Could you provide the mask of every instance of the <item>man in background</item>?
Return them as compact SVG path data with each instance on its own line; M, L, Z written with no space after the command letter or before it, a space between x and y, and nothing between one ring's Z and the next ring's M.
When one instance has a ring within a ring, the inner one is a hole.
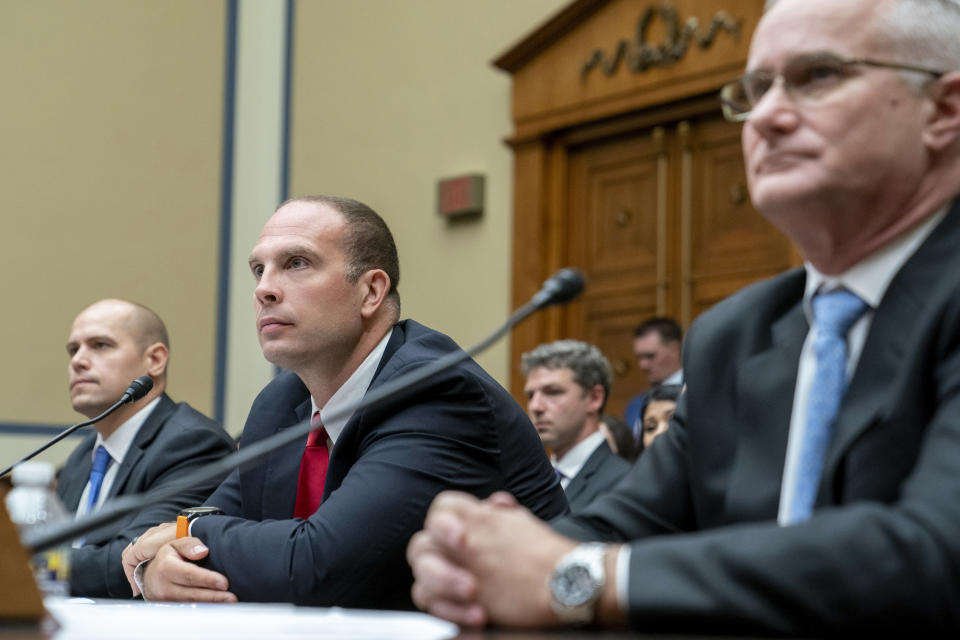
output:
M647 379L652 389L662 385L682 385L683 379L681 349L683 336L681 327L675 320L665 317L652 317L634 328L632 348L639 369L647 374ZM633 432L638 446L642 444L642 426L644 409L650 393L649 389L631 399L625 411L624 420Z
M608 361L595 346L572 340L561 340L539 346L522 356L522 370L526 379L524 390L527 400L527 412L543 443L552 453L554 466L571 509L575 512L612 488L631 466L611 450L599 429L601 417L610 388L612 373Z
M954 0L779 0L768 5L751 42L745 75L726 86L721 95L726 117L743 123L743 150L752 204L796 243L808 262L802 267L746 288L700 316L686 336L685 384L672 424L613 491L576 515L555 521L553 532L501 494L483 502L458 494L441 494L408 550L417 578L413 592L418 606L464 623L536 626L589 621L655 631L750 635L957 635L960 625L960 326L960 39L960 4Z
M165 392L170 344L165 325L155 313L144 306L122 300L108 299L91 304L76 317L67 342L69 389L73 409L91 419L118 402L132 381L139 376L150 375L154 386L142 399L126 404L93 426L95 430L76 447L59 473L57 492L66 507L79 517L97 510L111 497L147 492L179 479L184 473L232 453L232 440L220 426L185 403L175 403ZM191 488L168 500L148 506L124 520L87 535L72 551L70 584L71 596L129 598L132 594L118 557L131 540L158 521L174 518L180 509L204 500L219 483L215 480Z
M308 435L231 474L206 502L226 512L193 520L188 537L175 540L171 524L152 529L124 552L123 561L131 581L150 600L233 602L239 600L369 608L409 608L412 576L403 556L408 539L421 525L432 498L443 489L454 488L482 497L506 489L540 517L549 518L567 512L566 501L532 425L511 396L471 359L354 414L345 413L367 393L460 349L449 337L400 316L399 262L393 238L382 218L365 204L346 198L311 196L285 202L267 222L250 256L259 341L267 360L285 369L254 400L240 443L244 448L311 417L316 428Z

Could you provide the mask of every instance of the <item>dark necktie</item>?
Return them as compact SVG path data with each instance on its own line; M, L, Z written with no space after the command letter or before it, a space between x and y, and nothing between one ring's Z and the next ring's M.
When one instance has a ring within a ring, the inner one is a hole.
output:
M101 445L96 450L92 467L89 478L89 488L87 506L87 513L93 512L99 496L107 468L111 458L105 447Z
M301 518L307 518L316 511L322 500L326 474L329 461L329 454L327 444L328 435L321 422L319 410L312 416L312 425L316 428L308 434L307 443L301 461L295 506L294 517Z
M835 422L846 387L847 344L846 337L851 327L867 308L867 304L854 294L844 289L838 289L828 293L818 294L812 299L815 330L813 346L816 362L814 377L807 398L805 427L794 475L794 494L786 512L786 524L808 520L812 515L828 446L832 438Z

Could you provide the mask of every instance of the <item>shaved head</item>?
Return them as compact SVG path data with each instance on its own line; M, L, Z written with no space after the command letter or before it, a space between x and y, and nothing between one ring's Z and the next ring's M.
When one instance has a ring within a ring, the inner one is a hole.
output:
M108 309L116 313L118 319L122 319L123 326L142 348L158 342L164 345L169 351L170 345L168 333L164 323L154 311L142 304L120 299L104 299L90 305L83 310L81 314L96 308Z
M145 400L164 392L169 352L169 340L166 328L156 313L143 305L119 299L105 299L90 305L81 311L74 320L67 343L69 388L74 409L90 417L98 415L120 399L131 380L146 373L154 379L154 389Z

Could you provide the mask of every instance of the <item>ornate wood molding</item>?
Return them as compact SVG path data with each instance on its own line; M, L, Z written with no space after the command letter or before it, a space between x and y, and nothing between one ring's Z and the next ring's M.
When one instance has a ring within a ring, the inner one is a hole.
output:
M691 44L695 43L702 50L708 49L722 31L738 39L741 32L742 20L735 20L725 10L715 13L706 31L701 34L699 18L691 17L682 23L677 10L667 2L659 6L648 6L638 19L634 41L620 40L611 57L604 50L598 49L593 52L581 69L581 77L585 79L592 70L599 67L607 77L615 75L622 61L635 74L654 67L668 67L685 56ZM664 22L667 34L666 42L655 45L648 44L648 34L651 26L657 17Z

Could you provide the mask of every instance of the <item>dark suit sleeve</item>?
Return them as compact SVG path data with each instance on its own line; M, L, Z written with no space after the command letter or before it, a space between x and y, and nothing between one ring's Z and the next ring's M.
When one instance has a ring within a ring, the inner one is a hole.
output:
M132 594L121 564L122 551L132 539L156 524L171 521L180 509L202 504L216 485L215 480L185 491L177 497L147 506L124 524L121 531L100 544L86 545L73 550L71 557L71 594L94 597L131 598ZM150 463L145 490L157 488L178 480L187 472L224 457L234 450L228 436L218 428L196 427L170 420L164 427L154 447L158 447L163 455L154 456Z
M599 499L583 513L553 522L558 531L579 540L630 541L629 614L634 627L645 630L774 634L833 633L839 631L898 630L941 634L960 625L960 493L960 374L951 385L955 389L937 412L916 468L904 487L903 495L895 504L861 503L818 510L809 522L782 528L774 522L748 523L681 535L657 535L682 532L690 526L682 509L670 509L670 499L654 501L642 486L665 467L657 463L638 465L613 494ZM682 500L683 493L668 480L660 485L663 495ZM672 446L683 440L676 425L672 426ZM663 435L645 456L659 449Z
M331 464L347 450L356 447L355 459L340 484L308 520L293 519L256 522L239 518L215 516L196 520L192 532L210 547L209 566L227 576L231 590L243 601L280 601L323 606L410 608L409 588L412 578L403 554L410 536L421 527L430 501L443 489L456 489L483 496L504 487L498 464L502 452L490 416L495 413L482 387L466 376L451 375L398 405L381 409L378 415L365 414L350 434L345 430L336 445ZM542 447L530 453L543 456Z
M205 501L204 505L219 507L226 515L237 516L241 515L241 493L239 473L239 469L234 469L227 477Z

